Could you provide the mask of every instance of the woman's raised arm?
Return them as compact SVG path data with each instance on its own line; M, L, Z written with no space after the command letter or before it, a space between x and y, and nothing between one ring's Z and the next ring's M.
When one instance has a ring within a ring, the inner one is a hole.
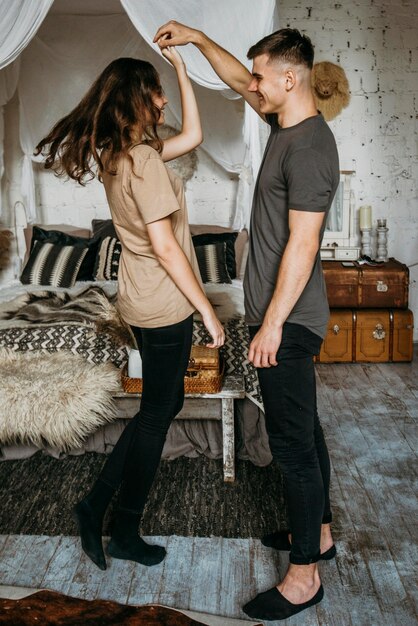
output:
M169 161L189 152L200 144L203 139L200 117L195 96L190 79L187 74L185 65L181 56L174 47L163 48L162 53L170 62L176 71L177 75L181 99L182 113L182 128L178 135L164 140L163 150L161 154L163 161Z

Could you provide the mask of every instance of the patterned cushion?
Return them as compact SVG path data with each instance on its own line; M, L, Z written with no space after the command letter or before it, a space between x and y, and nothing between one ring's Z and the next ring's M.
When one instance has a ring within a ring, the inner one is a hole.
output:
M80 267L77 279L83 281L93 280L93 272L99 244L98 240L73 235L69 233L57 230L50 230L34 225L32 231L32 236L30 250L31 253L34 246L37 241L45 243L47 242L61 246L74 246L87 249L87 252Z
M121 252L121 244L119 239L108 236L102 240L98 253L94 270L94 276L95 280L117 280L118 274L119 263Z
M35 241L28 260L24 268L20 279L23 284L42 285L60 287L71 287L75 284L78 273L83 260L88 252L88 248L84 247L68 245L60 245L49 242Z
M231 278L228 272L226 261L226 242L221 242L217 243L199 246L195 246L195 250L202 279L204 283L210 282L215 283L232 283Z
M239 232L234 232L212 233L208 232L194 235L192 237L193 243L195 247L200 246L204 246L210 244L225 243L226 245L225 252L226 264L228 272L230 278L236 278L237 274L235 243Z

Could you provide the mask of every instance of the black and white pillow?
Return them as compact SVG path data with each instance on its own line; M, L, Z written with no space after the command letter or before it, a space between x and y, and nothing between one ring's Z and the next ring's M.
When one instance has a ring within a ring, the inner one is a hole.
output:
M60 246L74 246L82 248L87 248L87 253L84 258L77 276L77 281L84 281L93 280L93 276L95 262L99 246L99 240L96 238L89 239L84 237L75 236L58 230L47 230L38 226L33 225L32 236L30 250L31 253L37 240L43 243L51 243Z
M71 287L75 284L78 272L83 261L88 252L88 248L84 247L68 245L61 245L50 242L35 241L28 260L24 268L20 279L23 284L52 286L59 287Z
M195 250L201 276L204 283L210 282L213 283L232 283L231 278L228 272L226 261L226 242L219 242L219 243L197 246L195 246Z
M116 238L109 236L102 239L96 260L94 272L94 277L96 281L103 280L117 280L121 250L121 242Z
M236 262L235 243L239 232L214 233L210 233L212 232L196 234L192 236L192 240L195 247L200 246L205 246L209 244L225 243L225 256L228 273L231 279L236 278L237 274Z

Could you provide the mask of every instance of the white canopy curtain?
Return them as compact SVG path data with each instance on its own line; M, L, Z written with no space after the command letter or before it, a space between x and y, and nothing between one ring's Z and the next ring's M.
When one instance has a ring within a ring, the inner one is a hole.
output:
M16 89L19 69L19 61L11 65L31 40L36 33L53 3L53 0L8 0L0 0L0 182L4 172L3 150L4 142L4 131L3 108L12 97ZM2 213L2 199L0 193L0 216Z
M31 159L34 147L56 121L71 110L100 72L112 59L123 56L132 56L149 60L160 73L163 86L169 98L169 106L174 119L179 123L181 115L177 84L174 71L152 42L157 27L172 18L202 29L244 61L248 46L273 29L275 0L262 0L256 3L246 0L214 1L205 6L195 0L185 0L181 3L171 0L121 0L129 18L125 14L107 15L49 15L29 47L22 55L19 84L21 145L25 155L22 180L29 222L36 220L36 207ZM244 109L242 102L228 99L222 96L235 96L218 78L202 55L191 46L185 46L181 51L193 79L201 113L205 139L202 147L223 169L240 174L240 184L237 196L237 208L232 225L239 229L248 223L253 174L258 167L261 154L257 116Z
M0 0L0 69L6 66L17 58L33 37L42 23L50 8L54 0Z
M17 85L19 73L19 59L18 59L0 71L0 180L1 182L4 172L4 107L13 96L15 92ZM2 197L0 192L0 217L2 214Z

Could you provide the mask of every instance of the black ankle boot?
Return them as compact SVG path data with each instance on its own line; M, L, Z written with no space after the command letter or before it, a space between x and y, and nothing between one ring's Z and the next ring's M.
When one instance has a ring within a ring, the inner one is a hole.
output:
M73 509L73 515L76 522L77 522L83 550L92 561L102 570L106 570L106 562L103 550L102 541L102 516L97 516L86 499L79 502Z
M78 525L83 550L96 565L102 570L106 570L106 563L102 543L102 526L105 512L116 490L99 478L93 486L89 494L74 507L73 512L73 516Z
M114 558L134 561L142 564L148 566L156 565L162 561L166 554L165 548L161 546L148 544L138 535L138 531L141 515L133 512L123 510L119 510L112 524L111 539L107 547L107 554Z

